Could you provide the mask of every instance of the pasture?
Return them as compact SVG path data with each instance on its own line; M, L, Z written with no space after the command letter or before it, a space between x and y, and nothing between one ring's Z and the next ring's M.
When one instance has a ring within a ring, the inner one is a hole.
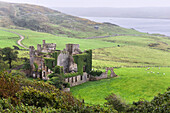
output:
M147 47L133 46L129 46L125 45L127 46L117 47L105 48L97 49L93 50L93 68L96 69L102 69L106 67L120 67L137 66L170 66L170 52L164 51L158 49L154 49Z
M101 104L106 103L105 98L106 97L112 93L113 93L120 96L126 103L132 103L133 101L137 101L140 99L145 99L149 101L149 100L153 99L156 94L165 92L166 90L170 85L170 68L161 67L161 68L152 67L148 70L145 70L148 68L119 68L115 69L115 73L120 76L115 78L105 79L98 81L88 82L71 88L71 91L74 96L80 99L84 99L86 104Z
M59 50L63 50L65 48L65 44L72 43L76 44L80 44L80 49L83 50L88 49L92 49L108 47L112 47L117 45L116 43L106 42L100 40L96 40L92 39L93 40L86 39L82 39L72 38L57 36L51 34L39 32L37 32L29 30L23 30L9 29L10 31L14 31L19 33L25 37L25 38L22 42L22 44L26 46L26 47L33 46L36 48L37 48L37 44L42 44L42 40L46 40L46 43L56 43L58 51Z
M8 47L12 47L13 45L17 46L17 40L19 40L20 39L18 35L8 32L0 30L0 48Z

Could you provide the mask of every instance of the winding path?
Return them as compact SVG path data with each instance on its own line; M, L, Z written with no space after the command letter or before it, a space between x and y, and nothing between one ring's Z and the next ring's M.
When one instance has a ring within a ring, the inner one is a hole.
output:
M21 43L24 38L25 37L20 34L16 32L12 31L4 30L5 29L0 29L0 30L12 33L18 35L21 39L20 38L17 42L18 45L26 49L29 49L26 47Z

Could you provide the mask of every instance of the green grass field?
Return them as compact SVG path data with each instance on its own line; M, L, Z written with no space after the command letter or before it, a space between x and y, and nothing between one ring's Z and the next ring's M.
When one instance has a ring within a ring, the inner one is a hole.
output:
M156 49L152 49L148 47L130 46L123 46L121 47L104 48L98 49L93 50L93 68L97 68L98 69L108 67L113 67L130 66L170 66L170 52L160 50Z
M152 98L159 93L163 93L170 85L170 68L155 68L155 67L148 70L146 71L147 68L121 68L115 69L115 73L120 76L116 78L106 79L105 79L98 81L88 82L71 88L71 91L74 96L78 98L86 100L85 101L85 103L92 104L102 104L106 102L104 98L112 93L113 93L120 96L124 101L128 103L132 103L133 101L137 101L141 98L148 100L154 99ZM151 71L153 72L155 73L151 73Z
M13 45L17 46L17 40L21 39L19 38L20 37L15 34L8 32L0 30L0 48L8 47L12 47Z
M46 40L47 43L56 43L57 45L57 49L62 50L65 48L65 44L72 43L76 44L80 44L80 48L81 50L88 49L92 49L108 47L116 46L117 45L116 43L114 44L110 42L105 42L100 40L96 40L92 39L93 40L85 39L78 39L74 38L62 37L57 36L46 33L42 33L29 30L23 30L9 29L9 30L17 32L23 35L24 37L25 35L25 38L22 42L22 44L28 47L30 46L34 46L36 49L37 45L38 44L42 44L42 40Z

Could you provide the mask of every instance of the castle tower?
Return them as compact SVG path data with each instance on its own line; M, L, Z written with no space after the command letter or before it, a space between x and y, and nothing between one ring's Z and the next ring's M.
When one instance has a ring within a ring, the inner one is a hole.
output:
M34 46L30 46L29 48L30 58L30 63L31 69L34 69L34 60L35 50ZM32 73L31 72L31 74L32 74Z
M79 44L66 44L66 51L68 51L71 56L74 51L79 49Z
M46 44L44 39L43 42L43 49L45 45Z
M41 52L41 44L37 44L37 52Z

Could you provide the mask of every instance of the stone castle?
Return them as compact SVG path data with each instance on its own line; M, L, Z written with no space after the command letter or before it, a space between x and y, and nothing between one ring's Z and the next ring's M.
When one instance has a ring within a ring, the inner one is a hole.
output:
M37 45L37 50L32 46L29 47L30 54L30 58L31 74L34 77L41 78L45 80L49 80L48 75L54 73L62 74L63 75L71 73L79 73L75 76L67 77L65 77L64 81L72 86L78 85L85 82L89 81L91 77L92 76L88 74L92 69L92 50L86 50L82 52L79 47L79 44L66 44L66 48L63 50L56 50L56 44L52 43L46 43L44 39L42 45L40 44ZM108 69L106 67L106 71L107 72L103 73L100 77L94 78L97 79L107 78L107 73ZM116 75L111 69L111 75L116 76Z

